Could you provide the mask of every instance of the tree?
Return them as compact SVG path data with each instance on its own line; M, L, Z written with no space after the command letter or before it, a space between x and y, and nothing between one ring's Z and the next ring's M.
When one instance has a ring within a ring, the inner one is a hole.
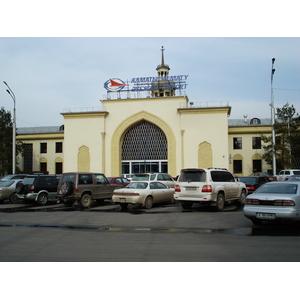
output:
M12 172L12 155L13 135L12 137L13 130L13 126L11 114L9 111L4 111L6 110L2 107L1 106L0 115L0 173L1 177L7 174L11 174ZM16 146L16 156L21 153L23 148L23 144L19 141Z
M287 103L281 108L276 108L276 118L274 126L276 136L275 139L275 145L274 147L276 155L276 165L278 169L299 168L300 140L300 118L294 107ZM264 143L263 149L265 152L262 157L268 164L272 165L272 150L273 146L272 141L272 137L263 135L262 134L261 138Z

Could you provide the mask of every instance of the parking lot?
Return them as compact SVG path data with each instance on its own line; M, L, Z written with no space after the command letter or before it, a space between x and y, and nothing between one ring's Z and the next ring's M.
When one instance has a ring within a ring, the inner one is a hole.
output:
M152 262L192 262L270 261L300 261L300 257L298 249L300 245L300 227L296 225L288 225L280 223L267 223L261 226L255 226L243 216L243 210L232 204L227 205L223 212L215 212L211 208L196 205L191 209L183 209L177 204L156 205L151 209L145 209L136 205L122 211L119 206L106 201L102 204L94 203L90 208L72 207L66 207L62 204L53 204L40 207L33 204L10 204L6 202L0 205L0 248L2 261L63 261Z

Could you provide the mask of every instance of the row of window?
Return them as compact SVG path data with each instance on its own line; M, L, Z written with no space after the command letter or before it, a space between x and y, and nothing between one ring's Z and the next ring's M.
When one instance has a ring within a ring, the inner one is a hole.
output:
M252 149L261 149L261 137L252 137ZM233 149L242 149L242 137L234 137L233 140Z
M55 174L62 174L63 172L63 163L61 162L56 162L55 165ZM44 173L48 171L47 163L45 162L41 162L40 165L40 172ZM31 170L26 170L28 171L32 171L32 167Z
M55 149L55 153L62 153L63 151L63 143L61 142L56 142ZM40 143L40 153L47 153L47 143Z

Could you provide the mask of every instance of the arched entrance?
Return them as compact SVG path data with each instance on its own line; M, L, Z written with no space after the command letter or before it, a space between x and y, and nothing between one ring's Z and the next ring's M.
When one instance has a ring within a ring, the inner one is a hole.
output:
M122 174L127 174L147 172L168 172L168 148L167 139L163 131L157 126L147 121L142 121L132 127L125 133L122 144Z
M163 132L167 140L167 151L168 173L172 175L172 176L176 176L176 142L174 134L171 128L161 119L145 111L142 111L133 115L127 119L121 122L119 126L115 130L111 140L111 176L118 176L122 174L122 146L125 135L128 131L131 128L143 121L147 121L155 125L160 128Z

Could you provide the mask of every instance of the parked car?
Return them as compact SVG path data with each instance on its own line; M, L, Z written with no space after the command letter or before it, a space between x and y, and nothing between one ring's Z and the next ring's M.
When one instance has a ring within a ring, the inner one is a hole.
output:
M144 182L146 181L136 181L132 182L124 188L118 190L113 192L112 201L113 202L121 206L121 208L126 208L130 204L140 204L144 207L148 209L152 207L154 203L163 202L169 202L173 203L174 201L173 194L174 196L174 188L171 188L160 182L152 181Z
M215 207L215 210L222 211L226 202L231 201L239 201L237 202L243 205L247 194L246 185L242 182L236 181L233 175L228 170L221 168L211 168L207 169L195 168L188 168L186 169L182 169L176 184L174 198L180 203L183 208L191 208L194 203L204 203Z
M300 175L294 175L290 176L287 180L288 181L300 181Z
M264 176L268 177L270 181L277 181L277 177L269 174L268 173L260 172L255 172L250 175L251 176Z
M135 174L123 174L124 178L128 179L130 182L131 180L134 175Z
M9 174L11 175L7 175L0 179L0 182L10 180L19 179L23 179L27 176L29 175L27 174Z
M25 202L29 202L33 201L37 202L38 205L42 206L48 204L48 202L57 202L56 196L57 192L58 178L54 175L29 175L21 182L16 185L16 189L17 197Z
M134 174L134 175L131 180L131 182L136 181L155 181L160 182L172 188L176 187L175 186L175 182L173 178L169 174L163 173L137 173L139 174Z
M300 175L300 170L298 169L288 169L284 170L281 170L278 175L278 177L277 175L278 180L282 181L283 180L287 180L290 176L295 175Z
M300 221L300 182L296 181L278 181L276 182L270 182L263 185L252 194L247 196L243 211L245 217L251 220L256 225L263 223L263 221L273 221L277 220L288 221Z
M130 182L127 178L121 177L107 177L108 180L110 184L122 185L120 186L124 187L127 186Z
M110 184L108 180L103 173L79 172L70 172L62 174L57 190L57 198L61 201L67 206L70 206L79 204L83 207L89 207L94 199L101 204L105 199L112 199L112 194L115 189L119 189L122 187L120 185L116 185Z
M265 176L240 176L239 179L239 181L244 182L246 186L248 193L249 194L253 193L257 188L264 184L268 182L270 182L269 178Z
M18 203L18 199L16 195L16 185L17 183L23 181L20 179L16 179L14 180L6 180L2 182L0 182L0 203L3 203L5 199L6 201L7 199L12 203Z

